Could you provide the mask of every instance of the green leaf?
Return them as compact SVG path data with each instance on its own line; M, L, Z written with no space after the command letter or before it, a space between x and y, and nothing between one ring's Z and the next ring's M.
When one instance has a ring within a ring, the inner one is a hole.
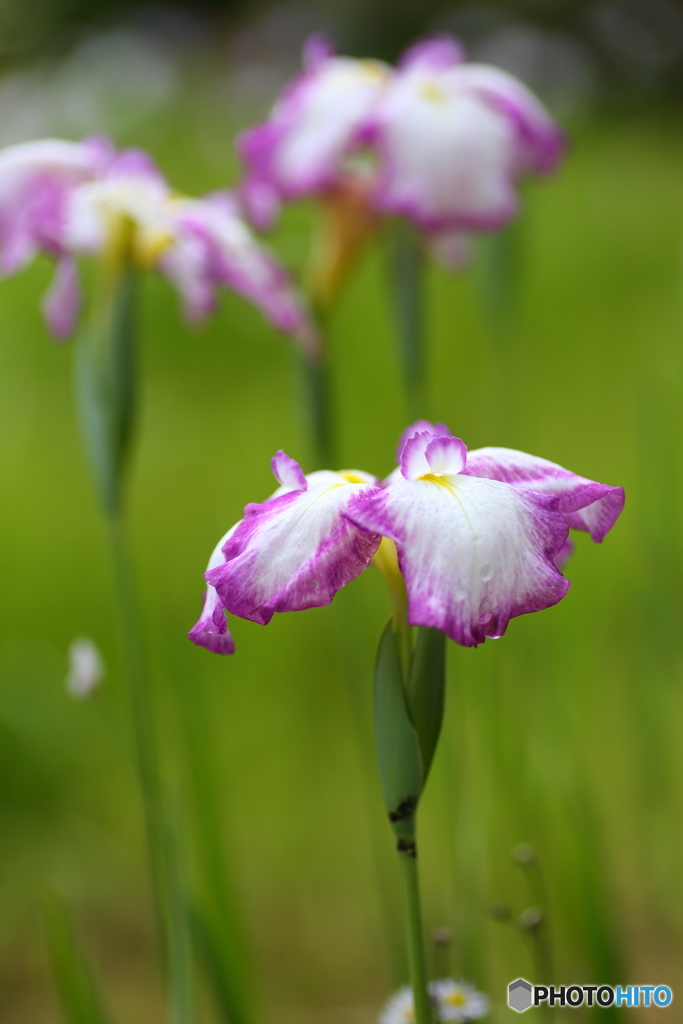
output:
M424 784L428 775L442 726L445 696L445 635L438 629L421 627L418 632L409 680L407 686L407 702L411 718L419 738L424 772Z
M45 893L43 902L50 957L60 1001L63 1021L67 1024L106 1024L108 1018L103 1010L101 1001L92 977L77 946L66 906L62 898L52 891Z
M408 711L402 683L399 660L394 636L392 619L390 619L381 637L376 661L374 699L376 746L381 784L385 804L394 833L400 839L414 840L415 814L423 783L423 769L419 740Z
M77 404L86 455L100 498L107 512L116 510L120 502L121 484L134 420L134 377L135 339L134 272L130 269L121 272L97 310L98 314L91 325L78 339L75 361L75 385Z
M240 959L237 950L231 950L219 923L196 906L190 908L195 946L205 969L214 997L217 1008L225 1024L251 1024L253 1016L246 1001Z

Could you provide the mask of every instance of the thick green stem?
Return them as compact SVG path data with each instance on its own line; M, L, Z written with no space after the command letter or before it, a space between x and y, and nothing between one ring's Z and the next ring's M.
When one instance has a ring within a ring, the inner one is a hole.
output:
M422 931L421 908L416 854L414 846L408 850L398 849L404 918L410 976L414 1000L416 1024L432 1024L433 1018L432 1009L427 989L427 973Z

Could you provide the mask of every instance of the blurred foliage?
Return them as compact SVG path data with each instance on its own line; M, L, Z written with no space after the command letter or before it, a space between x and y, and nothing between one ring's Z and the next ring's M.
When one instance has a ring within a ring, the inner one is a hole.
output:
M189 37L198 36L213 47L229 47L236 33L252 60L260 61L269 49L287 52L300 29L327 29L339 45L353 52L393 60L416 36L435 31L453 31L471 48L504 56L550 79L589 77L614 100L683 91L683 11L675 0L320 0L314 4L303 0L183 0L155 4L147 0L34 0L30 5L18 0L0 0L0 61L11 68L44 56L67 53L91 33L131 22L146 30L153 39L172 45L186 44Z
M509 851L523 841L535 845L546 889L548 930L559 980L682 983L683 903L679 864L683 788L681 612L683 457L679 399L683 384L681 263L683 142L676 113L577 116L569 159L556 179L528 188L525 215L514 230L517 302L490 316L490 258L460 277L429 268L429 410L472 446L505 445L548 457L592 478L627 487L626 514L600 549L582 535L568 568L573 590L556 609L514 620L504 638L467 651L449 644L446 723L424 799L421 847L427 929L448 924L454 935L451 967L493 994L496 1022L511 1019L502 1002L509 978L535 975L533 953L517 930L490 918L489 906L503 902L515 916L540 900ZM237 873L240 917L247 922L264 1019L290 1024L370 1024L401 970L401 955L388 956L397 926L398 896L391 835L384 818L371 740L371 678L376 642L390 608L378 573L367 571L325 609L276 617L268 627L232 621L238 654L222 659L191 646L184 636L197 615L207 554L247 501L263 499L274 487L268 460L280 446L307 465L291 351L252 308L228 294L218 315L200 331L187 331L168 283L150 277L142 294L141 415L131 486L131 525L144 602L167 769L182 806L193 807L191 750L204 743L215 788L207 798L222 807L223 845ZM72 347L53 344L42 325L37 304L50 272L43 260L0 287L0 463L2 528L0 614L0 1019L6 1024L55 1022L36 895L45 881L69 896L82 946L104 980L113 1021L157 1024L160 1003L146 890L140 809L122 726L125 714L103 530L80 451L72 398ZM364 258L334 318L331 336L342 463L385 475L406 418L394 356L386 254L379 242ZM177 186L197 192L224 184L229 175L232 134L251 114L223 91L210 101L197 84L117 135L117 142L148 146ZM93 636L107 661L107 683L91 702L74 703L64 689L67 648L75 635ZM302 267L315 211L301 206L288 210L273 242L290 266ZM206 855L187 832L188 860L196 879ZM213 1020L211 999L200 987L197 1021Z

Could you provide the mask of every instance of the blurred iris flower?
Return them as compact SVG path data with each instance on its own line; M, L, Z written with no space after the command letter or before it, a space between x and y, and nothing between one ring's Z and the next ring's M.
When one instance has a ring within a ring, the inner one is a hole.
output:
M40 250L57 259L56 275L42 305L52 334L63 339L73 334L81 302L74 258L82 254L99 254L111 260L124 245L136 267L158 269L176 286L182 298L187 319L195 321L207 316L215 307L219 287L226 286L253 302L278 329L294 334L306 347L315 344L307 315L283 269L265 247L256 242L229 193L216 193L196 200L175 195L150 157L139 150L116 151L108 138L94 137L78 142L48 139L12 146L0 151L0 274L7 276L23 268Z
M304 53L305 70L284 88L267 120L243 133L238 145L247 172L240 192L251 219L259 228L269 227L283 202L314 195L343 210L348 229L349 214L370 224L376 215L406 217L421 232L438 257L457 266L464 259L468 233L501 229L518 210L517 180L524 174L547 174L555 168L564 147L562 134L538 99L518 79L496 67L466 62L459 42L448 36L431 37L411 47L395 69L381 62L336 56L324 39L316 35L307 41Z
M392 589L405 587L409 625L437 628L461 645L473 646L504 633L511 618L555 605L571 586L560 570L569 552L568 527L587 532L599 543L617 520L624 503L623 489L594 482L543 459L505 448L484 448L472 452L444 425L419 421L403 433L397 451L398 466L384 482L362 471L318 471L305 476L297 463L281 451L271 461L279 487L265 503L246 505L244 516L217 545L205 576L209 586L202 616L189 635L195 643L226 654L234 650L223 611L266 625L275 613L328 605L338 590L375 561Z
M437 1021L455 1021L461 1024L478 1019L486 1015L489 1009L489 998L470 984L449 979L442 979L430 983L428 989ZM415 1020L413 993L408 985L399 990L389 999L379 1018L379 1024L412 1024Z

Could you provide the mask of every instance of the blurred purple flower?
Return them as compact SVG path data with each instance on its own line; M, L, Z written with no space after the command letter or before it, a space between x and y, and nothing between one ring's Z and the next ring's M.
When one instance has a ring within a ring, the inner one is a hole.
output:
M392 558L381 558L379 548L394 545L407 592L409 624L438 628L459 644L472 646L504 633L511 618L556 604L570 588L559 569L570 552L568 527L589 532L595 541L602 541L623 509L624 489L592 482L546 460L504 448L486 448L471 452L444 426L420 421L402 434L398 468L382 483L362 471L321 471L305 476L296 462L280 451L272 462L280 487L265 503L246 506L244 517L217 546L207 573L212 621L223 623L221 609L265 625L275 613L328 605L338 590L366 568L374 556L385 571ZM217 649L201 623L206 621L207 611L189 636L198 644Z
M20 269L41 250L58 259L55 278L42 306L52 333L61 338L72 335L80 303L74 257L85 254L124 257L115 251L125 238L126 255L136 266L157 269L171 280L180 293L188 320L197 321L215 309L218 290L225 286L253 302L278 329L295 335L304 347L312 348L315 342L309 318L283 268L263 245L256 241L229 193L218 193L196 200L175 195L149 155L135 149L116 152L109 140L96 138L77 143L49 140L9 147L0 153L0 270L5 276Z
M282 202L306 196L328 196L362 182L371 208L381 215L400 215L414 223L445 261L461 262L465 253L463 234L500 229L518 212L517 180L524 174L547 174L555 168L563 148L562 134L538 99L517 78L492 66L465 62L460 43L448 36L436 36L412 46L395 69L381 63L336 56L324 40L314 36L305 46L305 70L285 87L267 120L243 133L237 145L247 169L240 194L254 223L262 228L271 224Z

